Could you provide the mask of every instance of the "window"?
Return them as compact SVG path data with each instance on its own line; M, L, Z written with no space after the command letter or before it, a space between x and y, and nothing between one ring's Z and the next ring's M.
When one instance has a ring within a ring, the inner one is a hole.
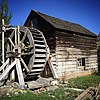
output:
M78 58L78 65L81 66L85 66L85 58Z

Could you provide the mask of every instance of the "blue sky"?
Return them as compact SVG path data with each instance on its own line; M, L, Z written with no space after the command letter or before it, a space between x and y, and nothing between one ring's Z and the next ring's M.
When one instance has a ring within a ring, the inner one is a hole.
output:
M13 16L11 20L11 24L14 25L23 25L29 14L31 10L32 9L49 15L52 16L65 20L72 22L77 23L83 26L96 34L100 33L100 0L8 0L10 9L12 10Z

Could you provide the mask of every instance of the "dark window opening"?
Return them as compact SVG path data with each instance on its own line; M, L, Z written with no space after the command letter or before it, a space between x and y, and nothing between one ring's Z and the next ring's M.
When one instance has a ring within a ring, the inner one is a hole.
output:
M85 58L82 58L82 66L85 66Z
M78 65L81 66L85 66L85 58L78 58Z

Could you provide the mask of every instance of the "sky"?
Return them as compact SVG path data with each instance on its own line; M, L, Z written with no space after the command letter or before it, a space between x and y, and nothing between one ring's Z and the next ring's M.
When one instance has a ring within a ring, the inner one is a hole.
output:
M75 23L79 24L88 29L94 33L96 34L100 33L100 0L8 0L10 10L12 11L13 15L12 19L11 20L11 24L14 25L23 25L29 14L31 10L32 9L54 17L58 18Z

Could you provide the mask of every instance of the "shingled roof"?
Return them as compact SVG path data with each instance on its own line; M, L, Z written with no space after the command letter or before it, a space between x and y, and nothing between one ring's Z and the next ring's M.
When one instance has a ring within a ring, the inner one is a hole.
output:
M38 15L44 19L56 28L59 29L70 31L79 33L87 35L96 37L96 34L95 34L82 26L78 24L67 21L59 19L60 18L57 18L44 14L43 13L32 10L31 13L35 13L34 12L38 14Z

